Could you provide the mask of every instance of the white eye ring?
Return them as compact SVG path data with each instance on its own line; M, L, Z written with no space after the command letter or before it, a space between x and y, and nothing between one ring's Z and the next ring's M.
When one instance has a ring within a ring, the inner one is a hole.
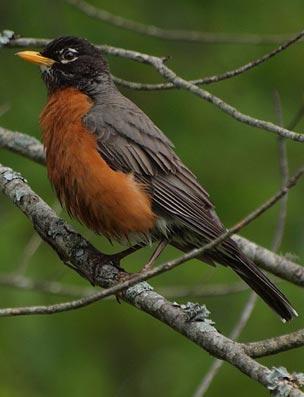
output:
M72 48L69 48L62 51L61 58L61 63L65 64L71 62L75 61L78 57L76 54L78 53L78 51Z

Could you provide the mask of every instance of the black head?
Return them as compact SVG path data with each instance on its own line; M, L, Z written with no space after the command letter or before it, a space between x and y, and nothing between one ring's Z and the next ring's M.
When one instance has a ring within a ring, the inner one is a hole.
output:
M29 51L24 51L17 54L24 59L39 64L42 73L42 77L47 86L49 92L53 92L58 89L70 86L83 90L89 94L95 90L96 86L110 81L110 76L107 63L103 57L100 50L85 39L71 36L57 38L49 43L40 53Z

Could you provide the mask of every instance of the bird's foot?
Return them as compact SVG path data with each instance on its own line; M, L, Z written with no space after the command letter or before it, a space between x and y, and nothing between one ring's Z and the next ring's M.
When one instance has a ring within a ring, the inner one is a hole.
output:
M151 261L150 259L142 268L140 272L141 273L147 272L148 271L152 269L154 265L155 261L156 260Z
M148 271L152 269L157 259L165 248L167 246L168 242L167 240L161 240L157 246L149 260L143 267L140 273Z
M115 267L120 271L125 274L129 274L124 271L124 270L120 265L121 260L122 260L128 256L135 252L139 249L142 248L140 245L135 245L133 246L128 248L124 250L114 254L103 254L102 259L99 263L96 264L96 268L106 265L111 265Z

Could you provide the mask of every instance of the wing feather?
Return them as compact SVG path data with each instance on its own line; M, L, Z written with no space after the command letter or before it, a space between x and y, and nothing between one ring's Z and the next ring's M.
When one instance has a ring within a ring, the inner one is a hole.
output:
M148 186L151 194L155 211L169 218L174 217L187 227L201 235L203 241L210 241L225 230L214 213L214 207L207 192L199 183L191 171L186 167L175 153L171 142L137 106L123 96L115 97L115 103L109 100L104 103L97 103L84 118L84 122L89 130L97 136L97 149L101 155L113 169L128 173L132 173L136 179Z

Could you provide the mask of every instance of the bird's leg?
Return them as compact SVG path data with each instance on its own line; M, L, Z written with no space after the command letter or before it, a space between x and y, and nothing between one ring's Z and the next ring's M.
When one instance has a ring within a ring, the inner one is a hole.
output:
M113 265L120 269L120 262L121 260L135 252L141 248L142 248L145 246L138 244L135 245L130 247L120 252L113 254L106 255L107 259L112 262Z
M94 267L94 273L90 279L90 281L92 285L96 285L96 279L101 267L110 264L118 269L119 273L118 278L119 281L124 281L124 280L129 278L130 274L126 273L123 268L120 267L120 261L129 255L135 252L141 248L143 248L143 246L139 244L130 247L120 252L113 254L103 254L98 257L100 258L97 258L96 263Z
M156 247L149 260L144 266L141 271L142 272L149 270L152 268L156 260L160 255L164 249L165 249L168 244L168 240L160 240L159 244Z
M145 271L150 270L153 266L156 260L160 255L164 249L168 244L168 240L160 240L152 254L149 260L144 266L141 270L140 272L131 273L127 273L123 274L119 277L119 281L123 282L133 278L137 276L141 273ZM134 247L134 249L131 253L144 246L137 245L135 246L130 248L131 251ZM129 250L124 250L121 254L124 254L124 252ZM117 299L119 302L119 295L118 293ZM120 253L116 254L120 255Z
M143 248L143 246L139 244L137 244L135 245L130 247L122 251L115 254L112 254L111 256L118 261L119 261L123 259L131 254L135 252L141 248Z
M168 242L167 240L161 240L157 246L149 260L144 266L141 271L142 272L146 271L152 268L152 267L156 260L164 249L167 246ZM134 252L143 247L143 246L138 244L125 250L120 253L113 255L117 255L118 261L128 255ZM118 281L122 282L126 281L135 277L140 273L137 272L135 273L129 273L121 274ZM118 303L120 303L120 299L122 296L122 292L120 292L116 294L116 299Z

